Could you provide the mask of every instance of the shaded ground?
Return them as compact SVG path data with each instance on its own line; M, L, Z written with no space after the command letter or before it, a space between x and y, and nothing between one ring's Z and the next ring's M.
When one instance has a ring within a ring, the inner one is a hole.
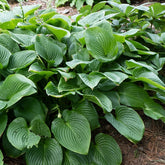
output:
M141 117L142 117L146 127L144 135L142 141L135 145L130 142L124 137L117 132L110 124L105 121L101 121L101 128L98 129L97 132L102 132L110 135L113 136L119 145L122 151L123 157L123 161L122 165L165 165L165 124L160 121L155 121L147 117L142 114ZM64 7L61 7L57 9L57 13L68 15L72 15L77 14L77 10L68 6ZM25 165L24 159L22 158L17 159L5 158L5 163L8 165ZM47 3L43 1L39 0L34 0L36 1L29 0L28 2L24 2L24 5L35 4L42 4L42 8L45 8L47 5ZM147 1L149 0L139 1L141 0L136 0L136 4L149 2ZM15 7L13 6L18 6L18 4L13 4L10 6ZM51 1L52 2L51 7L53 7L55 2Z

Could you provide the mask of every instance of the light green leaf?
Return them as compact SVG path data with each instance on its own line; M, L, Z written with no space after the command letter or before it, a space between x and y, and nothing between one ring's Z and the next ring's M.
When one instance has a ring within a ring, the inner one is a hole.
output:
M6 113L0 113L0 138L6 128L8 119L8 117Z
M76 77L76 73L74 72L68 72L62 71L57 69L57 70L65 80L65 81L69 81L67 80L72 79Z
M139 42L132 40L127 40L130 42L138 49L143 50L149 51L149 48L143 45Z
M91 72L90 74L80 73L78 75L83 82L89 87L93 90L95 86L96 87L97 86L101 79L105 78L104 77L101 73L97 72Z
M14 53L20 50L20 49L17 43L11 39L10 35L8 34L3 33L1 34L0 35L0 45L4 46L6 48L12 53Z
M26 161L27 165L61 165L62 163L63 156L62 149L58 142L54 139L48 138L44 139L42 139L38 145L38 147L35 146L31 149L26 152Z
M26 148L30 148L33 147L33 146L38 144L40 140L40 137L37 135L36 135L29 130L26 122L24 118L20 117L15 119L9 124L9 126L7 130L7 137L9 141L13 146L19 150L22 150Z
M62 117L64 118L56 118L52 123L51 129L55 137L60 144L66 148L74 152L82 154L87 154L89 149L91 137L91 133L90 126L87 119L82 115L74 111L71 111L67 110L63 112Z
M47 95L50 96L57 98L59 98L69 95L75 95L75 92L74 91L66 92L59 92L57 86L56 88L55 84L52 84L54 83L50 81L50 83L49 81L45 88Z
M141 29L130 29L132 30L128 30L127 32L122 33L122 35L126 37L126 38L131 37L137 34L140 30Z
M88 28L86 31L85 36L86 46L90 54L95 58L103 62L106 62L115 60L117 56L118 50L118 46L114 36L113 35L112 29L110 23L106 21L103 21L95 25L95 27Z
M93 104L86 100L81 100L83 101L78 102L74 108L76 112L77 112L85 116L90 124L92 130L94 130L94 129L99 127L100 126L97 112L94 106L93 105Z
M3 165L4 164L3 159L4 158L1 150L0 151L0 165Z
M135 69L133 73L134 78L132 78L136 81L142 81L152 85L160 89L165 90L165 85L163 81L154 73L145 69L146 68L138 68L140 69Z
M56 0L55 2L55 6L58 7L61 5L63 5L69 0Z
M9 59L11 55L11 53L8 49L1 45L0 46L0 69L7 67L8 63L9 63Z
M116 142L113 137L110 136L102 133L100 133L96 135L95 140L95 145L92 145L89 152L90 163L88 164L99 165L120 165L122 161L122 156L121 151L118 144Z
M136 143L142 139L144 132L144 128L145 130L144 124L142 120L136 111L135 111L131 108L129 108L125 106L120 106L115 109L115 117L110 113L105 115L106 120L112 124L118 131L119 132L129 140L134 143Z
M61 63L63 59L63 55L64 55L61 48L56 44L49 38L42 34L36 37L35 48L38 54L43 58L49 63L52 65L56 66L60 64Z
M136 52L137 50L135 46L130 42L127 40L125 40L126 43L128 47L131 52Z
M98 11L100 12L95 12L90 14L78 21L78 25L79 24L85 27L85 26L89 27L87 26L93 25L93 24L98 22L104 19L105 11Z
M110 99L105 95L101 92L96 90L93 91L89 89L86 90L84 90L84 94L85 92L84 96L83 94L84 98L85 98L101 107L104 111L109 112L113 111L112 110L112 104Z
M113 71L111 72L106 72L102 74L108 78L108 79L112 81L116 84L121 84L124 80L128 78L129 77L125 74L121 72Z
M47 125L44 121L44 120L39 117L37 117L33 119L30 124L30 130L37 135L44 137L51 137L51 133L48 126Z
M10 59L9 66L9 68L15 70L24 68L28 66L35 60L37 56L35 52L36 51L29 50L25 50L23 51L17 52L12 55Z
M93 61L84 61L77 59L73 59L72 61L66 62L66 65L70 67L72 69L74 69L77 65L84 64L86 65L91 63Z
M69 37L70 36L70 32L68 30L58 27L47 24L44 24L44 25L50 32L56 36L59 41L62 41L60 40L64 37Z
M11 74L4 80L2 85L0 87L0 100L6 103L7 105L7 107L9 107L19 101L22 97L31 95L35 93L36 93L36 87L34 83L30 80L24 76L19 74Z
M21 117L25 118L28 122L30 122L37 116L38 116L43 120L45 120L46 116L47 110L46 106L44 104L34 97L25 97L27 98L23 98L14 108L14 115L17 117Z

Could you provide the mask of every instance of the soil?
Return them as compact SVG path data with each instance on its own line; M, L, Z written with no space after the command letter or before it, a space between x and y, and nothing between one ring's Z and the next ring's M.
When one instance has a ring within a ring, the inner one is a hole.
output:
M96 130L97 133L102 132L108 134L113 137L114 137L120 147L122 152L123 160L122 165L165 165L165 124L160 121L161 120L155 121L141 114L141 116L144 122L145 126L145 130L143 138L138 144L134 144L129 141L115 130L109 123L104 120L100 120L101 126L102 127ZM57 12L65 15L70 16L74 15L78 13L76 9L68 6L64 6L66 7L60 7L56 9ZM25 162L23 158L15 159L8 158L6 157L4 162L8 165L25 165ZM28 2L24 2L23 5L38 4L42 4L41 8L45 8L48 4L44 1L40 0L29 0ZM141 0L138 0L134 1L136 5L148 2L150 1L149 0L139 1ZM11 4L11 8L12 8L19 5L18 3L13 3L15 4ZM54 2L52 1L51 7L54 7ZM151 0L150 0L151 3L153 1Z

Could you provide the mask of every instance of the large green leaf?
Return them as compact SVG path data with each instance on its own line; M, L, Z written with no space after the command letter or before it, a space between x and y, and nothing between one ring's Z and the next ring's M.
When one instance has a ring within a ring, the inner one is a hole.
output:
M145 114L150 117L156 120L160 119L164 121L165 123L165 111L161 105L155 102L150 98L148 94L143 88L136 85L132 83L124 83L118 88L120 97L120 102L125 105L129 106L143 109Z
M64 37L69 37L70 36L70 32L67 30L60 27L53 26L48 24L44 24L44 25L50 32L56 36L59 41L62 41L60 40Z
M9 59L11 55L11 53L8 49L1 45L0 46L0 69L7 67L8 63L9 63Z
M0 34L0 45L4 46L6 48L12 53L14 53L20 50L20 49L17 43L11 39L10 35L5 33L1 33L3 34Z
M0 138L3 133L7 125L8 117L6 113L0 113Z
M33 134L35 133L30 132L30 131L24 118L20 117L15 119L9 124L9 126L7 130L7 137L9 141L13 146L19 150L22 150L26 148L32 148L33 146L38 144L40 140L40 136Z
M93 91L94 87L96 87L101 79L105 77L100 73L98 72L91 72L90 74L80 73L78 75L83 82L89 87L90 87Z
M83 101L78 102L74 108L76 112L77 112L85 116L90 124L92 130L100 126L97 112L94 106L93 105L93 104L86 100L81 100Z
M84 91L85 94L83 96L90 101L91 101L99 106L106 112L111 112L112 110L112 105L111 101L106 95L99 91L95 90L94 91L90 90L89 91L88 89Z
M35 52L36 51L28 50L23 50L25 51L20 51L15 53L11 56L9 64L9 68L12 69L16 70L24 68L28 66L35 60L37 56Z
M112 124L119 132L129 140L133 142L134 143L136 143L142 139L144 131L144 124L142 120L136 111L135 111L131 108L129 108L125 106L120 106L115 109L115 117L110 113L105 115L106 120Z
M51 133L48 126L47 125L44 121L44 120L39 117L37 117L33 119L30 124L30 130L37 135L44 137L51 137Z
M54 139L48 138L41 140L37 147L35 146L31 149L26 152L26 161L27 165L61 165L62 163L63 156L62 149L58 142Z
M38 54L43 58L49 63L52 65L56 66L60 64L62 62L64 54L63 53L61 48L55 43L50 39L44 35L43 34L36 36L35 48Z
M88 157L85 155L78 154L74 152L67 150L66 150L64 154L64 156L63 165L88 165Z
M0 151L0 165L3 165L4 164L3 159L4 158L1 150Z
M36 93L36 87L34 83L30 80L24 76L19 74L12 74L14 75L9 75L4 81L2 85L0 87L0 100L7 104L5 105L8 107L9 107L14 104L22 98L22 97L31 95L35 93Z
M33 97L25 97L27 98L23 98L14 108L14 113L16 117L21 117L25 118L28 122L30 122L37 116L38 116L43 120L45 120L46 116L47 110L46 106L40 101L37 99Z
M89 123L87 119L82 115L74 111L71 111L67 110L63 112L62 117L64 118L56 118L52 123L51 129L55 137L60 144L66 148L77 153L83 154L87 154L89 149L91 137L91 132Z
M115 140L110 136L102 133L100 133L96 135L95 140L95 145L92 145L89 152L89 157L90 163L88 164L99 165L120 165L122 161L122 155L119 147Z
M88 28L86 31L85 36L86 46L90 54L95 58L103 62L114 61L112 60L116 59L118 51L118 46L116 41L113 35L112 29L110 23L106 21L102 21L102 22L95 25L95 27Z
M45 88L47 95L50 96L57 98L59 98L69 95L75 95L75 92L74 91L64 92L59 92L57 86L56 88L55 84L52 83L54 82L48 82L48 83Z

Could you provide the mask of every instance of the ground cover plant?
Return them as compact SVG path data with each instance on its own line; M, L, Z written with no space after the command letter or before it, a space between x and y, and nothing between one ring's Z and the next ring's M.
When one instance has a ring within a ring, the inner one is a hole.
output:
M133 143L137 143L142 139L145 128L142 120L138 113L143 110L144 114L155 120L161 120L165 123L165 111L162 106L165 102L165 89L163 68L165 61L165 31L164 27L165 19L164 15L165 11L165 4L156 3L148 7L142 5L136 7L126 4L122 4L110 1L111 2L101 2L92 7L86 6L80 10L80 14L76 15L71 18L58 14L54 9L36 10L41 6L37 5L17 7L10 11L0 12L0 130L1 143L0 150L0 164L3 164L3 156L18 157L22 155L25 159L27 165L59 165L76 164L117 165L122 163L122 155L119 146L111 136L95 131L100 125L99 120L107 120L120 134L124 136Z

